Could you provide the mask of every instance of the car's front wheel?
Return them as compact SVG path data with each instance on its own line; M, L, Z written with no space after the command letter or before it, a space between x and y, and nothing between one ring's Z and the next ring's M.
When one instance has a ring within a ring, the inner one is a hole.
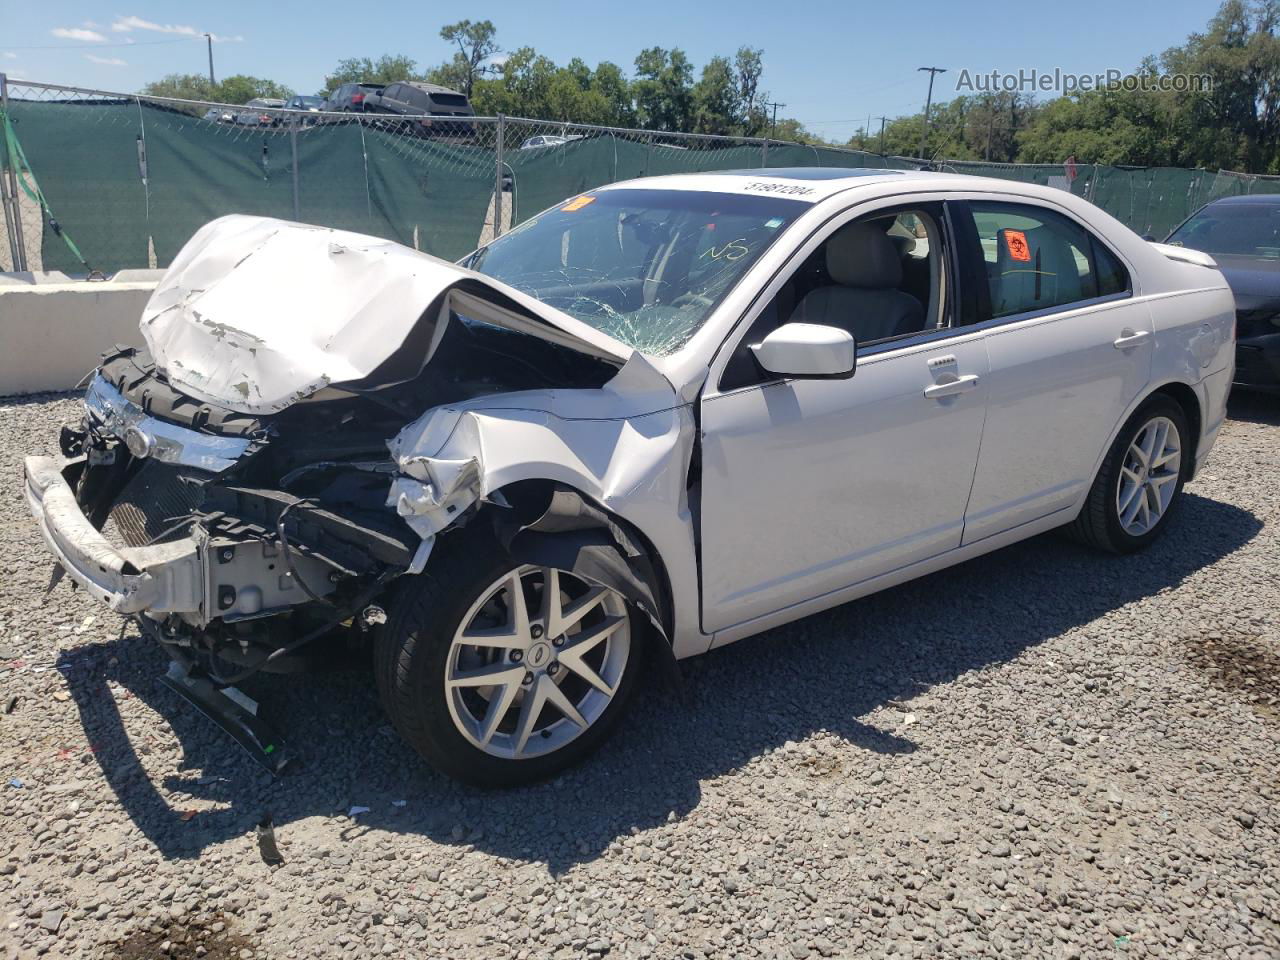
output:
M1177 504L1190 461L1191 439L1186 413L1174 399L1158 393L1145 402L1123 426L1102 464L1081 513L1069 529L1079 540L1116 553L1132 552L1146 546L1165 528Z
M445 555L435 557L427 572L404 582L377 643L375 668L383 703L400 733L432 765L456 779L482 786L511 786L549 777L597 748L619 719L634 689L641 659L640 627L629 604L615 590L556 567L512 563L489 538L462 531Z

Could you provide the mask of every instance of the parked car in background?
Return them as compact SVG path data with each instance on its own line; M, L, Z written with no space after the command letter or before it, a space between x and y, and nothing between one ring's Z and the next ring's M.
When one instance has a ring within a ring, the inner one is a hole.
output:
M1225 197L1200 208L1170 234L1167 243L1210 253L1230 285L1235 298L1237 329L1235 384L1254 389L1280 392L1280 194Z
M368 97L379 94L386 86L382 84L349 82L342 84L328 96L324 109L328 111L345 112L363 112L366 108L366 101Z
M474 133L474 123L456 118L474 117L474 110L465 94L439 85L414 81L400 81L388 85L378 93L368 95L364 101L366 111L401 118L406 122L400 128L422 136L464 136Z
M279 121L280 115L268 111L272 109L277 109L285 106L285 100L273 98L256 98L247 102L242 109L234 114L232 121L235 125L250 126L273 126Z
M530 150L545 147L561 146L569 142L583 139L583 135L539 135L527 138L518 149L525 150Z
M1096 206L1055 187L939 173L792 167L658 177L605 186L558 203L454 264L374 236L237 214L208 223L180 250L142 313L143 348L112 351L90 382L79 423L61 428L60 455L25 459L25 494L53 557L68 576L134 622L174 660L166 680L275 770L286 753L229 687L256 673L322 666L361 650L396 730L428 760L453 776L493 787L548 777L593 750L625 714L647 656L667 665L1062 526L1104 551L1132 553L1162 535L1223 424L1234 352L1232 292L1207 253L1146 242ZM1126 575L1111 562L1098 575Z
M229 108L223 107L213 107L204 112L203 119L221 123L230 123L234 121L235 111Z
M326 100L322 97L311 95L295 95L285 102L284 107L290 110L305 111L309 113L319 113L325 109ZM313 118L299 118L304 122L314 122Z

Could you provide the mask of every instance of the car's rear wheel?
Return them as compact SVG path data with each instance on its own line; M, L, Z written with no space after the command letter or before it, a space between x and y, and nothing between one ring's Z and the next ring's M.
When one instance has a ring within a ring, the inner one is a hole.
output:
M1168 522L1180 497L1190 460L1191 442L1187 418L1180 405L1169 397L1157 394L1145 402L1123 427L1104 460L1080 514L1070 529L1077 538L1100 548L1119 553L1131 552L1143 548L1160 534Z
M481 786L511 786L548 777L580 759L601 744L623 712L634 688L641 658L639 626L628 603L615 590L556 567L514 563L503 557L490 538L463 533L446 555L434 558L428 572L403 584L377 645L376 668L381 697L397 729L433 766L458 779Z

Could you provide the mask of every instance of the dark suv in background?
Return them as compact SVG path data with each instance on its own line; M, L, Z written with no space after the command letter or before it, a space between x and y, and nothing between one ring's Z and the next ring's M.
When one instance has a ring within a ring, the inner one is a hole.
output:
M367 112L393 115L404 119L404 124L399 125L404 132L412 132L422 136L440 136L455 137L472 136L475 125L470 120L456 119L474 117L474 110L465 94L442 86L423 82L401 81L389 84L379 92L365 97L364 107Z
M386 85L373 83L358 83L353 82L342 84L328 96L325 109L329 111L350 112L361 112L365 110L368 99L379 94Z

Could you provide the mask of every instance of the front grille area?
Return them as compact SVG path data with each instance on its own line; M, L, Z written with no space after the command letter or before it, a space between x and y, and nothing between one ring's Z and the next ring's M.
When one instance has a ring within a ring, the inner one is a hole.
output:
M197 507L203 498L202 483L214 475L148 459L124 486L111 509L102 531L108 540L120 545L136 547L180 539L188 534L189 527L181 521Z

